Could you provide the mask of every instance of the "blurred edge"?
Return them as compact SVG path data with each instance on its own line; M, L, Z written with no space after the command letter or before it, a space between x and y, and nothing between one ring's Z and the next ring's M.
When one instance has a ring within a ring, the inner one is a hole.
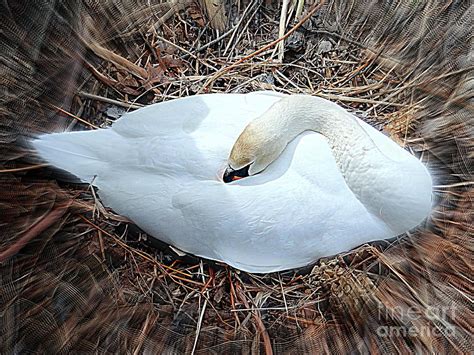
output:
M0 261L0 335L2 352L15 353L25 349L63 352L74 351L173 351L189 349L193 338L180 335L170 324L160 324L151 304L128 305L120 285L113 280L102 263L80 247L81 221L73 214L81 208L75 205L64 211L71 197L47 179L18 173L1 173L0 178L1 190L0 203L0 255L9 255ZM87 38L102 42L114 37L114 30L122 34L141 25L137 9L147 9L146 1L5 1L1 3L1 70L0 143L1 169L12 169L34 160L22 140L37 133L65 129L70 121L52 110L52 105L67 108L75 91L85 52L82 39ZM367 0L357 2L331 1L325 10L344 19L341 30L347 34L366 20L372 23L362 36L367 45L395 59L420 83L419 90L426 97L425 110L419 114L421 122L418 131L443 174L436 183L442 185L472 182L474 152L473 111L474 78L472 68L474 53L472 38L473 6L468 2L454 1L441 5L435 1L426 1L420 9L411 5L414 1L376 2ZM436 273L424 290L436 303L456 304L463 329L455 336L419 340L427 347L469 352L472 320L465 318L469 308L453 287L472 291L472 285L466 285L464 279L471 276L472 268L462 263L472 259L472 227L468 226L473 196L472 187L462 185L448 191L441 203L447 220L435 224L436 238L427 235L419 241L419 254L426 258L427 264L420 264L420 275ZM353 321L360 329L340 328L336 325L309 329L294 341L279 346L279 351L305 350L346 350L362 342L365 350L375 346L369 327L360 335L366 325L361 319ZM216 345L216 351L240 352L242 347L251 348L250 342L226 341L218 331L203 336L201 341ZM379 300L396 291L385 283L385 294L377 296ZM22 252L12 256L3 252L19 247ZM401 347L384 342L386 351L393 351ZM39 234L32 240L26 240L31 229ZM453 253L442 258L444 247ZM95 32L85 26L92 20ZM449 220L465 229L454 229ZM157 3L153 10L162 8L162 3ZM387 255L395 260L397 255Z

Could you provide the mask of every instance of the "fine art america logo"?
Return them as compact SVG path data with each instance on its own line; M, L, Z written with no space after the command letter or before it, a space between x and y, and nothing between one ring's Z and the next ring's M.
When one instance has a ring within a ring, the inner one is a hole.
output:
M428 306L425 310L421 311L414 307L410 307L404 308L400 307L388 308L383 307L378 309L379 320L388 319L396 319L401 321L404 325L386 325L377 327L376 332L379 337L396 337L400 336L404 337L409 336L409 337L432 336L437 337L441 336L445 337L454 336L456 329L451 320L455 318L455 307L440 307Z

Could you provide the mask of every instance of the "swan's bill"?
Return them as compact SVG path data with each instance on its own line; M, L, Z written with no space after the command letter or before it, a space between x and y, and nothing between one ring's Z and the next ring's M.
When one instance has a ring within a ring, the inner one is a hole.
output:
M223 176L223 180L226 184L227 183L241 179L249 176L249 169L250 165L248 165L240 169L236 170L235 170L229 166L228 166L224 172Z

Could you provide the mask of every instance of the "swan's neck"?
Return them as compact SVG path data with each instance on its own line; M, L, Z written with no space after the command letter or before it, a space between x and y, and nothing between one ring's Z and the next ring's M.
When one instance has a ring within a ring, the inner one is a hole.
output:
M268 134L287 143L291 141L304 131L315 131L326 137L331 148L337 164L348 185L358 198L363 198L365 184L360 182L360 176L362 171L365 178L370 178L371 170L368 166L368 155L372 155L376 150L372 141L353 115L334 103L318 97L302 95L292 95L277 102L262 116L256 120Z

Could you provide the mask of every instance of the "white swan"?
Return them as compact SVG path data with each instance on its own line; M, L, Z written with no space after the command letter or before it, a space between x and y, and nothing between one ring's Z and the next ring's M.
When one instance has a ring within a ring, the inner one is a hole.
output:
M417 159L388 138L336 104L322 98L300 95L288 96L266 92L246 94L213 94L189 97L152 105L124 115L110 129L42 135L32 144L46 161L75 175L85 182L93 181L104 204L132 220L149 234L186 252L207 258L221 261L248 272L270 272L303 266L320 258L349 250L366 242L393 237L415 227L430 213L432 184L428 171ZM222 182L222 175L228 181L247 174L252 176L228 183Z

